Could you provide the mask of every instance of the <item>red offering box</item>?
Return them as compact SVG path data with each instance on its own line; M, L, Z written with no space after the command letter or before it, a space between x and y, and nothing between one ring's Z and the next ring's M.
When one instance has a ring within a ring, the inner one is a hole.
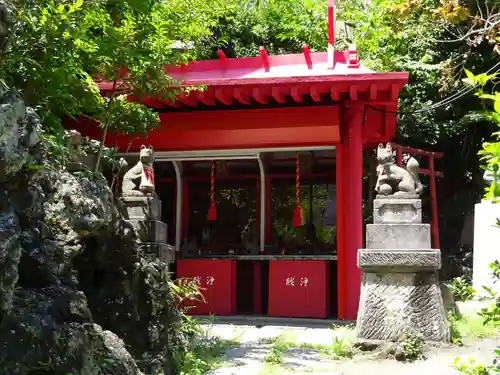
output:
M236 307L236 262L231 260L177 260L177 278L184 278L193 279L199 286L206 302L188 302L183 305L194 306L188 310L191 315L206 315L210 314L221 315L233 315Z
M300 260L276 260L270 261L269 274L269 292L268 315L278 317L317 318L327 318L329 272L328 271L328 262L319 260L304 261Z

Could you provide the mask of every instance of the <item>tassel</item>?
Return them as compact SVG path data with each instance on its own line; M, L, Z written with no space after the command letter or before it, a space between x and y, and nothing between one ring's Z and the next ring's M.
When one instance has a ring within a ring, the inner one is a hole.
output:
M210 201L210 207L208 211L207 218L208 221L216 221L217 219L215 201L215 161L212 161L211 174L211 180Z
M305 224L304 219L303 211L300 200L300 163L299 152L297 152L296 157L296 205L293 216L292 225L295 229Z

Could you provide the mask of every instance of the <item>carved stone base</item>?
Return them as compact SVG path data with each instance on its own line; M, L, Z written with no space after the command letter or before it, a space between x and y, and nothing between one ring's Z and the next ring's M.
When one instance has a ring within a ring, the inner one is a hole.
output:
M441 267L441 255L440 250L434 249L410 250L386 250L360 249L358 252L358 267L366 271L380 272L403 273L422 271L438 271Z
M167 243L167 224L163 222L155 220L127 220L135 229L140 241L144 242Z
M429 224L368 224L366 228L366 247L372 249L427 249L431 247L430 226Z
M126 209L126 219L131 220L161 220L161 201L155 196L139 196L127 195L120 198Z
M450 336L445 310L441 294L437 272L431 271L429 272L395 273L387 273L365 272L363 276L356 330L357 337L362 339L379 340L401 340L408 334L415 334L427 341L440 342L449 342Z
M373 203L373 214L374 224L395 224L404 223L406 224L421 223L422 219L422 205L420 199L414 199L408 198L406 199L390 197L392 198L379 199L375 199Z

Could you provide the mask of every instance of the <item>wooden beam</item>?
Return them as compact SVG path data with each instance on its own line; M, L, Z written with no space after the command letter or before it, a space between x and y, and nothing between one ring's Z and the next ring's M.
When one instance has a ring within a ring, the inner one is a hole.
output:
M312 99L316 102L321 102L321 96L319 92L317 87L315 86L311 86L310 91L310 95Z
M242 104L249 105L251 101L251 96L247 91L240 88L236 88L233 93L234 98L239 102Z
M332 99L332 100L337 101L340 99L340 93L338 89L334 87L332 87L330 91L330 95Z
M215 98L220 102L228 106L230 106L231 105L233 101L231 96L227 95L223 90L224 89L216 89L215 92Z
M278 87L273 87L272 90L272 95L273 97L277 102L282 104L285 103L285 93Z
M303 102L303 96L301 92L299 87L293 87L291 90L291 95L294 101L299 103Z
M358 94L357 87L355 85L351 85L349 89L350 99L354 101L358 100Z
M377 84L371 84L370 87L370 98L371 100L375 100L377 98L378 92L378 88Z
M252 95L253 97L258 103L263 104L267 104L268 102L268 96L264 94L260 88L254 88L252 91Z
M211 97L209 95L208 91L197 91L196 94L197 97L200 102L208 106L215 106L216 104L215 100Z

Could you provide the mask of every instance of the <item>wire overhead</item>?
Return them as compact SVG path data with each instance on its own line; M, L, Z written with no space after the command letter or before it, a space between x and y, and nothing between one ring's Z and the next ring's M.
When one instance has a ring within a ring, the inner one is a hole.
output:
M367 105L367 107L373 110L385 113L386 114L392 114L396 115L401 114L415 114L427 112L443 107L450 104L454 102L475 90L479 86L476 84L462 89L454 94L450 95L450 96L430 105L422 107L422 108L412 111L398 112L400 111L387 111L383 109L378 108ZM500 71L500 61L493 66L484 74L489 74L496 73Z

